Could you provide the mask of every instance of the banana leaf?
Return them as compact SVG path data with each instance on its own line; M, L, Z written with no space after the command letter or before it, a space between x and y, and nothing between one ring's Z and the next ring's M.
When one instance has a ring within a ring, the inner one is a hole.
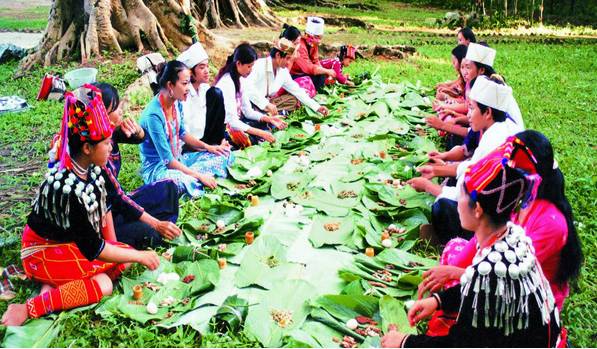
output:
M387 104L382 100L379 100L373 104L372 107L374 113L378 116L382 118L386 118L390 113L390 111Z
M307 317L310 310L309 301L316 289L313 285L303 280L280 280L270 291L265 293L260 303L250 307L248 315L245 324L245 330L248 335L256 339L265 347L280 347L283 343L283 338L287 336L295 330L301 328Z
M311 320L307 320L301 328L290 333L286 339L286 343L284 347L291 347L302 348L306 347L317 348L321 347L324 348L335 348L339 347L339 343L334 341L334 338L342 339L343 335L342 333L331 328L323 324L323 323Z
M252 285L257 285L266 289L270 289L276 281L285 280L291 275L299 274L304 267L297 264L288 262L286 256L286 248L275 236L263 236L255 240L252 245L248 246L245 253L235 278L235 285L238 287L246 287Z
M313 177L312 175L305 173L286 173L279 171L274 174L272 178L271 195L277 200L282 200L288 198L297 194L301 192L312 179Z
M313 220L312 228L309 234L309 239L315 248L325 245L342 245L351 247L355 247L353 243L353 235L355 228L354 217L350 215L342 218L331 217L323 215L316 215Z
M429 210L434 200L432 196L426 193L420 193L410 186L404 186L400 188L396 188L391 185L372 183L366 184L366 188L377 193L379 197L379 199L389 204L397 207L414 208L419 208Z
M355 120L359 120L367 117L372 111L371 107L361 99L353 99L348 101L347 105L348 111L347 118Z
M58 321L46 319L34 319L21 326L7 326L2 343L2 347L7 348L45 348L49 347L53 339L57 337L62 328L62 324Z
M240 298L236 295L227 298L219 309L214 317L214 326L216 330L220 332L235 331L239 330L241 325L246 317L248 313L249 304L247 300Z
M312 207L330 216L337 217L342 217L347 216L354 204L353 200L340 199L332 193L319 189L309 189L309 188L292 197L292 201L307 207Z
M379 303L380 311L380 315L382 319L382 330L387 333L389 324L395 324L398 328L398 332L409 334L417 334L416 327L410 327L408 320L407 313L403 302L387 295L380 299Z

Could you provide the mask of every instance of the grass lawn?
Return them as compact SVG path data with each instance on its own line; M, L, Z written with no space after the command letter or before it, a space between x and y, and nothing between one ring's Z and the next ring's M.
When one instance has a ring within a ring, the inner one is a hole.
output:
M11 31L20 31L24 30L35 31L43 31L47 25L50 6L36 6L29 8L0 8L0 31L4 30Z
M570 39L547 44L542 37L507 37L486 35L481 38L498 50L495 67L513 88L527 127L545 133L554 145L557 159L566 177L568 197L574 209L577 227L585 253L585 264L578 285L573 286L563 314L564 323L570 331L570 337L574 346L593 346L597 339L597 332L592 320L597 317L597 287L593 272L597 267L597 244L593 233L597 230L597 215L594 209L597 205L597 135L597 39ZM35 98L41 78L46 70L64 71L65 66L33 71L26 79L12 80L12 74L16 68L16 63L0 65L0 95L20 95L28 100L32 108L24 113L0 115L0 266L18 262L20 235L33 193L43 176L49 139L58 128L63 106L56 102L36 102ZM90 310L61 314L64 326L60 335L52 342L51 346L127 346L131 347L176 346L257 346L240 332L221 336L209 335L202 337L190 327L167 330L150 327L141 328L136 322L124 320L118 324L104 322ZM451 79L455 76L449 60L449 52L455 44L455 37L413 29L406 31L370 31L354 28L339 32L332 28L335 34L323 38L328 42L407 44L417 47L417 55L402 61L358 61L347 70L352 73L377 70L383 78L391 81L418 80L430 88L439 81ZM386 1L380 4L381 10L368 12L342 9L325 9L325 13L343 16L355 16L382 28L392 26L415 27L425 25L425 18L437 16L445 11L421 9ZM122 92L137 76L130 58L122 63L105 62L100 65L99 79L112 83ZM137 146L122 145L125 166L120 177L125 189L132 190L141 183L137 173L139 167ZM17 301L22 301L38 290L29 282L16 282L18 293ZM303 16L302 11L280 11L281 16ZM6 302L1 302L0 313L6 309ZM319 13L323 9L311 9Z

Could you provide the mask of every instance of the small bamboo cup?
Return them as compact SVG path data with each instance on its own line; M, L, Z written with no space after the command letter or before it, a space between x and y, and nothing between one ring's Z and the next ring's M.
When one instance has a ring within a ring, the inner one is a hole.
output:
M133 299L136 300L141 300L143 296L143 287L140 285L135 285L133 288Z
M373 248L371 247L367 247L365 251L365 254L369 257L373 257L375 254L375 252Z
M249 231L245 233L245 241L248 246L254 242L254 233Z

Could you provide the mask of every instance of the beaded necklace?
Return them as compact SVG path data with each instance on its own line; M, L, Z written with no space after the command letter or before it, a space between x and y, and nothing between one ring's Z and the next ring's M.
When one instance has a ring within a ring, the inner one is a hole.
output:
M172 118L175 122L176 134L172 135L172 128L167 116L164 98L162 94L160 94L159 99L160 104L163 112L167 130L169 142L171 147L172 154L176 159L178 156L178 138L180 126L179 121L177 117L176 109L174 103L172 104L171 108L171 112Z

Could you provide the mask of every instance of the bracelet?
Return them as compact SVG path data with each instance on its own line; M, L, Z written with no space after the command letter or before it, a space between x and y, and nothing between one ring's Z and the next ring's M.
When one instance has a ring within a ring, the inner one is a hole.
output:
M399 346L400 348L404 348L405 343L407 339L410 335L406 335L405 338L404 336Z
M437 293L433 293L432 296L437 302L437 310L441 310L441 300L438 294Z

